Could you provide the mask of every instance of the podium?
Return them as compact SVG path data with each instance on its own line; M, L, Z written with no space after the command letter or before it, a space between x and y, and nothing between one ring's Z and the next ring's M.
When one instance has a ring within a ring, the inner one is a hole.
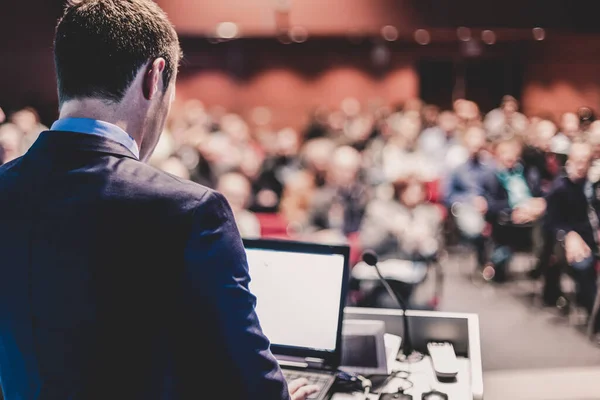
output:
M465 399L482 400L484 393L479 326L479 320L477 314L437 312L429 311L408 310L407 315L412 342L415 349L425 355L423 360L413 363L396 361L394 368L398 370L404 370L410 373L409 379L414 386L405 392L412 395L414 399L421 399L421 394L434 389L447 394L449 399L461 400ZM453 344L459 365L459 372L455 380L451 382L441 382L437 379L427 352L427 344L431 341L447 341ZM386 326L386 332L397 335L402 337L404 332L402 310L394 309L380 309L347 307L344 312L344 318L348 320L379 320L384 322ZM339 393L332 396L332 400L356 399L364 399L364 395L356 394L345 394ZM393 378L383 390L387 392L395 392L399 386L398 378ZM378 399L377 395L368 398Z

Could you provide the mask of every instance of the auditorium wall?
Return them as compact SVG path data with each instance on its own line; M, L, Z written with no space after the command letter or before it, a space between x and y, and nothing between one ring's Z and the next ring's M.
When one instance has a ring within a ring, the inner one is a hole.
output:
M550 41L534 51L529 55L525 70L524 79L525 84L522 96L523 107L527 113L540 115L549 114L557 118L564 112L573 111L582 106L586 106L591 108L600 115L600 38L588 37L566 37L558 41Z
M307 123L309 110L318 106L337 107L345 97L354 97L366 103L376 102L394 105L418 96L419 86L418 76L411 59L404 56L395 56L385 68L379 69L374 67L371 61L372 54L369 50L359 47L344 54L328 51L329 47L304 50L300 47L293 48L283 45L253 50L247 48L236 55L229 54L226 60L212 60L230 67L225 69L210 65L202 54L191 55L187 66L183 66L177 89L178 102L193 98L201 99L208 107L218 105L243 115L249 115L254 107L261 106L269 108L272 112L274 127L294 126L300 127ZM218 57L216 50L211 56ZM199 60L200 65L195 65L195 60ZM318 53L310 55L313 50Z

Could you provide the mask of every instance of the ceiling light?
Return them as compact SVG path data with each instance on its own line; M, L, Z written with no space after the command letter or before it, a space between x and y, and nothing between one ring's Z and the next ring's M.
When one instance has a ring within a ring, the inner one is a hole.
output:
M415 31L414 35L415 41L421 45L426 45L430 43L431 39L430 33L427 30L423 29L419 29Z
M217 27L216 32L218 37L225 39L231 39L235 38L238 34L238 27L235 23L231 22L223 22L217 25Z
M481 35L481 37L482 41L488 45L491 45L495 43L496 41L496 36L494 32L490 30L484 30Z
M545 31L543 28L539 27L535 27L532 31L534 39L538 41L541 41L545 39Z
M471 31L469 28L465 27L459 27L457 30L457 35L460 41L469 41L471 38Z
M292 41L293 41L297 43L301 43L306 41L308 37L308 33L306 29L304 27L300 26L295 26L290 30L289 35Z
M397 40L399 35L396 27L389 25L382 27L381 32L382 37L386 40L389 41L393 41Z

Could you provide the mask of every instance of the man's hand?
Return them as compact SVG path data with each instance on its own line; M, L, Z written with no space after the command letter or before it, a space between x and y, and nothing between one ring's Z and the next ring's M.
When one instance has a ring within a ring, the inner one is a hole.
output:
M517 207L513 210L512 217L512 222L516 224L522 224L529 223L538 219L542 216L546 209L546 203L545 199L541 198L532 198L523 205Z
M591 255L591 251L589 247L577 232L571 231L566 235L565 240L565 249L567 261L571 264L575 262L579 262L587 258Z
M528 201L527 205L530 210L533 219L537 219L542 216L546 210L547 204L545 199L543 198L533 198Z
M523 224L529 223L529 222L533 221L534 218L532 217L530 212L527 208L523 207L518 207L513 210L513 211L511 215L511 219L513 223L518 225Z
M486 213L488 209L488 205L486 199L482 196L478 196L473 199L473 205L477 210L477 211L483 215L486 214Z
M292 400L306 400L308 396L309 396L319 391L318 387L314 385L308 385L308 381L303 378L292 381L289 383L288 387Z

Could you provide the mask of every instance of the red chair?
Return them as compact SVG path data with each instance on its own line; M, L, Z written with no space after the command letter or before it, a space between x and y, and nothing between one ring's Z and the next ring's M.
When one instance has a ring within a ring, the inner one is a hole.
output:
M269 238L273 238L284 239L289 238L287 231L287 222L281 214L273 213L255 213L259 221L261 229L261 237Z

